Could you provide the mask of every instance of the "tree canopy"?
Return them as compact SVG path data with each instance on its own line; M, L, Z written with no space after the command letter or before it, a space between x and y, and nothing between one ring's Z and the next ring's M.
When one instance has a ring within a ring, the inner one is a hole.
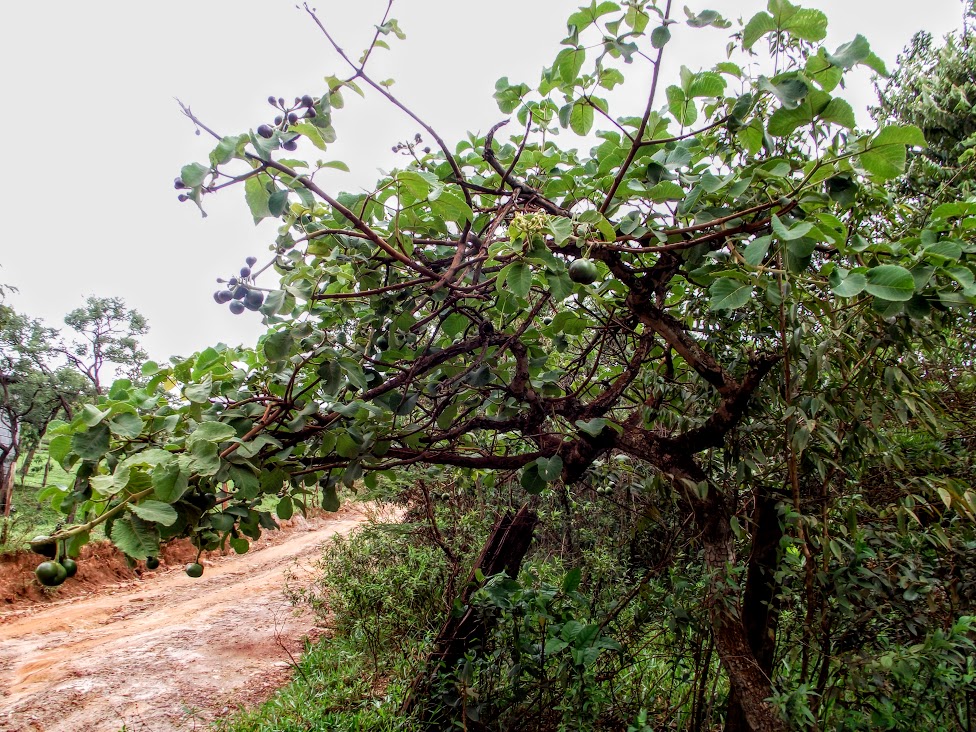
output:
M923 219L890 219L890 183L904 172L909 152L927 145L920 127L898 122L862 131L842 93L847 73L886 70L860 34L837 48L823 46L828 21L822 12L772 0L730 36L728 59L707 70L683 69L672 82L658 75L675 25L727 28L732 24L715 10L672 12L671 3L591 3L569 16L563 45L535 84L500 78L495 93L502 119L492 130L449 142L370 71L369 60L405 34L387 11L363 55L346 53L314 10L305 9L346 65L294 102L271 96L269 119L241 134L213 131L186 106L187 117L217 140L209 160L185 165L177 181L184 199L203 207L209 195L241 187L254 220L275 219L279 227L267 261L249 262L214 297L236 311L259 310L269 328L256 349L209 348L192 358L143 366L144 386L123 380L55 431L51 455L78 468L76 484L52 497L64 511L76 508L84 523L58 533L76 547L103 520L116 544L134 559L155 555L160 539L188 532L205 548L228 541L238 552L275 520L263 500L274 496L280 519L315 500L335 510L338 485L370 487L415 464L482 470L487 481L516 481L529 495L586 481L596 465L621 454L666 485L690 518L709 571L708 614L743 729L784 729L776 709L766 623L774 621L767 584L784 536L796 542L811 574L833 538L809 507L834 505L849 493L863 458L883 450L884 427L911 423L938 429L939 420L915 368L947 322L968 311L976 296L972 235L976 203L962 200L939 204ZM350 94L371 96L417 123L417 135L396 145L405 161L366 192L336 193L315 182L319 170L345 167L329 155L338 116ZM947 505L971 515L976 508L966 487L940 482ZM750 536L768 550L743 552L736 541ZM793 508L781 523L775 505Z

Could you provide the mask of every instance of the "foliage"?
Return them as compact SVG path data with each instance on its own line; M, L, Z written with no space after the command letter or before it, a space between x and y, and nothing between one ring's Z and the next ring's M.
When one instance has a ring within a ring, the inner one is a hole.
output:
M84 374L91 382L97 395L102 393L103 368L109 364L121 368L123 373L133 379L137 378L141 366L147 359L147 355L138 344L138 336L148 333L149 327L145 318L135 310L130 310L121 298L88 296L84 306L71 311L64 319L65 324L78 335L71 343L60 347L60 351L80 373Z
M314 500L336 507L337 485L375 487L409 465L451 466L493 473L492 483L573 500L595 475L634 476L632 496L647 491L647 514L661 517L688 553L700 587L700 648L713 649L727 686L726 729L779 730L794 707L826 720L830 709L793 703L812 686L822 699L831 671L831 635L817 632L832 614L830 559L845 527L837 521L871 466L890 451L892 436L905 427L943 437L936 389L921 378L932 354L976 298L976 202L961 199L937 206L923 219L891 215L890 183L905 171L909 149L926 145L921 128L900 122L861 132L839 90L855 67L885 72L861 35L834 49L822 46L828 19L820 12L772 0L735 35L728 51L760 56L770 68L730 60L700 72L685 68L666 89L657 74L679 20L656 3L593 3L570 16L563 46L535 86L499 79L495 96L503 114L515 116L523 131L496 140L505 123L451 145L369 73L368 59L404 33L387 15L359 62L347 55L312 9L305 9L348 68L348 77L330 75L320 97L268 98L279 119L238 135L217 134L185 107L188 118L219 140L208 162L185 165L177 183L197 206L219 190L240 185L254 220L275 219L279 228L267 267L248 270L215 299L258 306L269 329L255 350L217 347L167 365L145 364L143 386L124 380L57 430L50 449L79 472L75 486L52 497L64 511L76 508L84 523L58 534L79 543L102 521L119 548L137 559L154 553L160 538L188 532L205 548L228 542L237 550L275 522L264 501L274 496L281 519ZM317 171L343 165L328 154L345 95L370 91L410 116L422 132L398 147L409 159L366 192L333 194L315 182ZM916 492L928 506L937 495L947 509L940 522L969 519L973 492L959 480L936 475ZM533 603L564 629L571 609L551 605L544 587L505 586L509 604ZM800 634L799 659L777 674L777 625L791 611ZM731 25L717 11L686 11L684 32ZM315 164L289 156L300 144L317 148ZM277 272L276 286L258 289L256 272ZM574 262L594 263L597 279L574 274ZM695 663L707 680L711 661Z
M937 46L929 33L922 31L916 34L898 61L893 74L878 86L878 106L871 111L878 122L908 123L921 128L926 140L924 148L912 153L901 191L923 216L936 205L972 195L975 165L973 156L976 145L976 118L973 111L976 100L976 50L966 29L962 33L949 35L942 46ZM966 19L971 23L974 18L972 3L966 3Z

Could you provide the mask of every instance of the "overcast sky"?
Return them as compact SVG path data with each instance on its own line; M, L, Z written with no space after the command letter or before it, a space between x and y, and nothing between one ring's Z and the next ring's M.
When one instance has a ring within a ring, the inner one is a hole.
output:
M324 75L346 73L306 14L291 0L171 0L149 3L126 0L7 2L0 31L0 63L3 69L1 131L6 169L0 184L0 282L20 289L9 301L19 310L55 325L87 295L120 296L149 319L151 331L143 343L156 360L199 350L218 341L252 344L262 329L257 314L234 315L211 301L216 277L233 275L249 254L264 258L276 231L271 222L254 227L239 190L207 197L208 218L202 219L193 205L179 203L171 183L184 163L206 160L214 141L194 135L192 126L179 112L174 96L190 104L195 113L221 134L238 134L274 116L266 97L322 93ZM565 17L581 3L564 0L397 0L393 12L408 38L376 58L375 76L396 78L393 90L452 144L468 130L483 132L504 118L492 100L494 81L501 76L533 84L565 34ZM809 0L802 5L824 9L830 20L828 43L832 48L862 32L889 67L914 32L924 28L939 37L960 26L960 0ZM335 171L316 180L333 191L359 189L402 161L389 148L416 132L415 125L374 95L353 103L334 120L340 138L327 155L351 165L352 175ZM317 11L351 53L359 54L387 3L318 1ZM676 32L667 70L707 68L720 59L729 30ZM693 1L694 9L715 8L731 19L747 18L766 4L759 0ZM872 102L868 73L862 71L847 96L866 123L862 109ZM311 160L323 157L317 150L302 148Z

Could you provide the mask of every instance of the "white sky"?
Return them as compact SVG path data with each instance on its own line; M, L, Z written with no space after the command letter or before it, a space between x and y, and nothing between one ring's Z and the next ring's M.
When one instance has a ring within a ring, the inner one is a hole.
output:
M344 76L346 71L303 11L291 0L169 0L151 3L124 0L6 2L0 26L0 139L6 140L0 192L0 282L20 288L10 301L18 310L56 325L88 295L119 296L148 318L152 330L142 341L154 359L193 352L219 341L252 344L262 329L257 314L234 315L211 301L216 276L231 276L251 253L263 261L276 232L273 222L254 227L239 189L206 197L207 220L190 204L179 204L172 182L185 162L205 162L213 140L196 136L173 99L179 97L220 134L237 134L274 116L266 96L320 95L325 74ZM532 83L558 50L567 15L582 2L562 0L397 0L393 12L408 38L376 58L375 78L395 77L394 91L452 144L467 130L483 131L504 118L491 98L497 77ZM828 44L831 49L862 32L889 67L914 32L923 28L940 37L961 23L960 0L808 0L800 4L825 10L830 20ZM390 169L402 161L389 148L418 130L375 94L362 101L346 95L351 104L334 118L340 138L327 154L350 165L353 174L334 172L316 179L336 192L370 185L379 169ZM359 55L386 2L317 0L318 12L351 54ZM722 59L727 31L674 30L668 68L705 68ZM760 0L689 2L698 10L712 6L734 21L764 8ZM866 71L846 94L864 123L872 94ZM313 160L324 156L309 145L298 150ZM675 0L676 17L683 19L682 0Z

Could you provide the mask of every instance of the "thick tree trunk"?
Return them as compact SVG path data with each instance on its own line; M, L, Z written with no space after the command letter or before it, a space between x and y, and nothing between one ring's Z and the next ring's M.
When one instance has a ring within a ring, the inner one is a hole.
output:
M752 548L747 567L747 577L742 606L742 621L750 648L756 659L758 666L767 677L771 676L773 667L778 611L775 605L775 587L774 576L779 560L779 546L783 532L777 509L779 501L775 495L760 487L756 492L753 519ZM747 732L749 728L740 698L733 691L729 698L725 732Z
M459 616L450 615L438 634L434 647L426 662L424 671L416 678L402 706L405 713L420 711L429 716L429 710L422 709L429 697L432 686L441 669L451 669L464 655L466 650L479 644L490 630L485 617L468 606L473 592L480 587L477 574L487 577L504 572L510 577L517 577L523 560L531 542L538 517L524 504L516 514L506 513L497 521L467 579L459 600L465 611ZM441 722L428 716L424 719L428 729L438 729Z
M776 709L767 700L773 692L769 674L765 672L752 648L733 583L729 581L729 570L734 564L733 538L730 521L731 513L727 499L715 485L709 484L705 496L691 495L690 499L704 546L706 565L710 575L707 603L716 649L729 679L731 690L744 718L744 729L753 732L784 732L787 728ZM684 463L682 471L686 477L699 484L705 483L705 475L695 463Z

